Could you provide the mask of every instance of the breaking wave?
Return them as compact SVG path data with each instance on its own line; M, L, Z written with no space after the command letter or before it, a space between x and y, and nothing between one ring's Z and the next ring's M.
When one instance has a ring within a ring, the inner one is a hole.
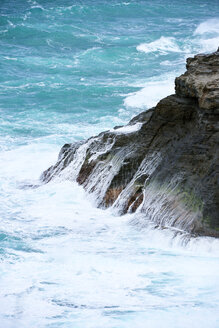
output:
M160 77L160 79L156 81L149 81L143 88L136 92L132 93L129 94L124 100L124 104L127 108L131 108L148 109L156 105L159 100L173 93L174 93L174 77L170 76L172 77Z
M162 36L160 39L153 41L149 43L143 43L137 46L137 50L146 53L154 52L158 52L161 54L166 54L169 52L181 52L181 50L177 44L176 39L173 37L166 37Z

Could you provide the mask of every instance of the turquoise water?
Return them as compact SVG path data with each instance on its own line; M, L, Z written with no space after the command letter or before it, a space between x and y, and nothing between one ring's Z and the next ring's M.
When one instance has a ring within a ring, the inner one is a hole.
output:
M171 85L175 76L184 70L186 57L197 52L215 50L218 43L218 1L129 1L31 1L18 0L14 1L1 1L0 42L1 68L0 80L1 86L1 147L7 149L19 144L26 144L37 138L53 136L63 137L60 143L83 137L114 125L124 123L142 107L151 106L151 100L137 101L131 103L131 109L124 101L128 94L138 91L150 81L155 81L158 85L153 102L159 101L159 80L168 80ZM146 46L155 41L154 46ZM145 44L142 50L137 48ZM165 93L172 92L173 87ZM151 96L146 93L146 98Z
M119 218L112 212L95 208L79 186L70 181L54 182L36 189L23 189L24 183L36 183L42 171L55 161L60 147L65 143L83 139L117 125L125 124L137 113L153 106L161 98L174 92L174 78L185 70L185 58L200 52L214 52L219 44L219 4L217 0L205 1L196 0L168 1L98 1L94 0L80 1L50 1L0 0L0 214L1 218L0 241L1 268L0 275L0 328L61 327L111 328L130 327L184 327L192 323L194 327L215 328L219 326L218 277L218 241L212 238L197 238L183 244L181 238L173 238L172 231L155 231L150 228L139 229L130 225L130 216Z

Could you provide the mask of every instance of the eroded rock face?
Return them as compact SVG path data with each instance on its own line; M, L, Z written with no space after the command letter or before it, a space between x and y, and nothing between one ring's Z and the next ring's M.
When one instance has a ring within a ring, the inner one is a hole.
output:
M102 133L98 136L89 139L88 141L71 145L65 145L62 149L57 163L42 174L42 180L47 183L53 178L58 176L63 179L73 179L83 186L89 193L93 194L98 206L106 207L112 206L121 214L129 212L136 212L136 216L146 221L150 220L163 227L175 227L193 233L205 235L219 236L219 199L218 176L218 154L219 132L218 124L219 106L219 89L218 85L219 71L219 51L209 55L198 55L187 60L187 72L176 79L176 94L164 98L153 108L134 117L127 126Z
M180 96L193 97L198 99L199 107L206 110L213 110L219 107L219 53L218 51L210 55L198 55L193 58L188 58L186 67L187 71L182 75L175 80L175 86L176 94Z

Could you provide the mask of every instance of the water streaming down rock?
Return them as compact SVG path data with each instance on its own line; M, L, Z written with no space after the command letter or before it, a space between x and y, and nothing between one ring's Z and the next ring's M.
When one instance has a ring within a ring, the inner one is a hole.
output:
M164 98L153 108L140 114L131 120L127 126L115 128L111 131L107 131L82 143L64 145L59 155L58 162L42 174L41 178L45 183L56 177L75 180L94 196L97 206L107 207L112 206L121 214L134 211L138 214L135 220L142 219L146 222L149 220L162 227L175 227L195 234L218 236L219 222L218 218L219 208L219 200L217 180L218 176L218 147L219 81L219 50L209 55L199 55L187 59L187 72L175 79L176 94Z

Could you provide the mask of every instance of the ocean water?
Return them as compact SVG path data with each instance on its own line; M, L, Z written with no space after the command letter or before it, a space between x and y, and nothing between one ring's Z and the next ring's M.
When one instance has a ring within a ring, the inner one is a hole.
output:
M63 144L84 139L117 125L125 124L136 114L153 106L161 98L174 92L174 77L185 71L185 58L198 53L215 51L219 44L219 0L180 0L132 0L121 1L115 0L37 0L0 0L0 243L0 328L127 328L166 327L183 328L189 325L200 328L219 328L219 285L218 281L219 263L219 241L213 238L202 237L190 238L186 235L177 235L171 230L154 230L152 226L141 227L133 225L132 215L119 217L111 210L96 209L83 190L74 181L55 181L34 189L23 188L25 184L39 183L38 179L43 170L55 162L60 148Z

